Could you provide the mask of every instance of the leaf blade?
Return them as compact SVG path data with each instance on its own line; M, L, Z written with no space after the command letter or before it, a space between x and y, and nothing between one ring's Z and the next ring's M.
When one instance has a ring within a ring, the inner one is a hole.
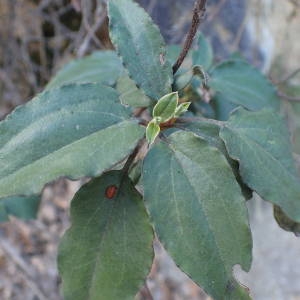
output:
M17 196L13 196L15 197L11 197L4 199L2 199L0 204L2 207L2 213L0 213L0 222L5 222L9 220L8 216L12 215L13 216L23 220L29 220L37 218L37 214L40 202L41 197L39 196L31 196L27 197Z
M0 124L0 133L1 137L0 146L0 198L16 195L26 195L37 194L45 183L56 179L62 176L66 176L75 179L85 176L96 176L123 159L129 154L142 136L145 131L134 121L130 119L130 111L122 106L119 101L117 92L110 88L97 84L87 84L79 85L75 84L45 92L26 105L18 108Z
M232 266L238 263L248 270L251 262L251 240L245 205L241 193L228 164L218 150L210 146L204 141L191 133L176 132L170 136L169 145L162 143L155 145L150 151L144 162L143 174L144 192L145 201L159 238L181 269L213 296L217 299L223 299L224 295L234 293L238 286L229 292L227 285L232 282ZM222 196L220 185L224 191Z
M211 77L208 84L215 91L220 93L231 102L242 106L250 110L257 111L264 108L275 109L273 110L278 111L280 106L280 102L275 89L265 76L249 64L241 60L229 60L217 65L211 72Z
M92 54L83 58L74 60L62 67L46 86L46 90L59 87L63 85L74 83L99 83L110 86L114 85L119 77L124 73L124 69L122 65L121 61L117 55L116 52L107 50L108 51L96 51Z
M245 183L259 194L263 198L281 207L288 216L297 221L300 221L300 194L299 181L291 152L288 131L282 119L276 114L270 111L266 110L258 112L248 112L243 109L237 109L226 124L222 129L220 135L224 141L229 154L234 159L238 160L240 164L240 173Z
M198 38L197 45L198 45L198 49L194 51L193 50L193 55L192 57L194 66L195 65L201 65L206 70L208 70L211 66L213 62L213 50L210 43L209 42L202 33L201 33Z
M134 79L138 86L142 88L149 97L156 100L171 92L172 74L172 70L171 65L166 58L166 51L165 44L157 26L155 26L150 18L139 5L130 0L110 0L108 7L108 13L110 21L110 36L130 75Z
M76 195L72 203L71 210L72 226L65 235L60 246L58 260L60 272L62 276L65 299L79 300L84 299L88 300L125 299L132 299L148 273L152 264L153 254L152 242L153 234L140 194L135 190L130 180L119 171L113 171L94 180L82 188ZM115 196L111 199L107 199L107 187L115 186L118 190Z

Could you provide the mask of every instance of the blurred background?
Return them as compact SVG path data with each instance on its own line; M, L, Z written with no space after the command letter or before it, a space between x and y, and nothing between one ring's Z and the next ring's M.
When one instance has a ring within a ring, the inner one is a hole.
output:
M64 64L74 58L81 58L94 50L112 48L108 35L105 1L94 0L0 0L0 121L15 107L31 99L36 93L41 92L48 81ZM241 52L245 58L259 68L277 85L282 97L282 110L285 115L290 128L296 161L300 164L300 71L300 42L299 38L300 24L300 0L208 0L207 12L200 29L208 38L213 46L218 61L235 52ZM0 300L58 300L62 299L59 291L60 281L57 273L56 260L57 246L60 238L69 225L68 209L70 201L82 183L62 180L46 186L36 221L21 221L12 217L10 222L0 224ZM286 232L279 228L273 219L271 206L256 197L248 204L254 240L254 259L251 271L247 274L236 268L235 273L238 279L245 285L249 287L254 300L300 300L300 241L291 233ZM204 292L182 273L178 269L159 244L155 241L156 258L145 287L141 289L137 299L171 300L175 299L192 300L209 299ZM191 22L193 0L140 0L141 5L149 12L160 27L167 42L171 44L181 44Z

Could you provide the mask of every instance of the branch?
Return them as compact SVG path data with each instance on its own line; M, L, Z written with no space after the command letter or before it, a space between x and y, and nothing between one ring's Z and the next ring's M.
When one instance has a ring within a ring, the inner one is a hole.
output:
M276 85L285 83L287 82L294 77L299 73L300 73L300 68L299 68L295 70L291 73L286 76L282 79L274 83L276 84Z
M199 26L204 16L206 9L206 0L196 0L194 7L193 14L192 23L189 31L185 40L185 42L182 50L176 62L173 66L173 73L175 74L178 70L183 62L188 53L189 49L190 49L196 33Z
M126 161L124 166L122 170L125 176L126 175L127 175L129 171L131 166L133 163L139 152L143 146L145 142L144 136L139 142L133 151L129 156Z
M279 97L283 99L284 100L286 100L292 102L300 102L300 97L295 97L287 95L279 91L277 93Z

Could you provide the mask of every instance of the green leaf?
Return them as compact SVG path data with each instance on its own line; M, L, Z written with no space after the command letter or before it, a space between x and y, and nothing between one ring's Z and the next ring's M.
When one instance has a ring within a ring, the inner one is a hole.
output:
M108 13L110 21L110 35L113 42L116 47L118 52L122 58L124 64L128 70L131 78L133 78L139 87L141 87L150 98L157 100L166 94L171 93L171 86L173 78L171 65L166 58L166 51L165 44L157 26L154 25L151 19L141 7L131 0L111 0L108 4Z
M213 51L211 46L209 42L204 36L205 35L201 34L199 36L197 46L198 44L198 49L193 52L193 64L196 65L200 65L206 70L208 70L212 64L213 62Z
M156 104L153 109L153 117L159 119L159 122L165 122L173 118L177 107L179 97L178 96L178 92L174 92L166 95L160 99L159 100Z
M111 86L115 84L118 78L124 73L124 69L121 62L115 51L97 51L91 55L83 58L72 61L61 69L53 78L46 87L47 90L64 85L72 83L100 83Z
M151 103L151 101L145 94L142 90L138 88L133 80L131 80L129 76L125 75L126 76L123 76L118 79L116 88L117 90L120 94L120 99L122 104L131 106L132 107L148 107Z
M265 76L252 66L241 60L232 60L221 63L211 71L211 77L208 83L209 87L213 89L214 91L219 92L226 97L228 101L242 106L250 110L257 111L263 108L268 108L276 110L279 110L280 104L279 98L277 96L274 86L267 80Z
M146 129L146 138L149 144L151 145L155 140L158 135L159 135L160 131L160 127L157 123L155 119L150 122L149 123Z
M72 201L71 210L71 217L72 225L63 238L59 248L58 265L62 278L65 300L108 300L133 299L141 286L150 270L153 258L153 250L152 246L153 232L141 196L135 189L129 179L120 171L112 171L96 179L81 188ZM116 191L115 195L108 190L112 188Z
M17 196L13 196L15 197L11 197L4 199L2 199L0 205L0 222L4 222L9 220L8 217L10 215L14 216L23 220L27 220L34 219L36 218L40 202L40 196L31 196L27 197Z
M32 101L25 105L18 108L0 124L0 198L16 195L30 195L39 193L44 184L64 175L74 180L84 176L96 176L123 160L132 150L144 134L144 130L134 121L130 119L130 110L122 106L119 102L118 93L111 88L96 84L84 84L80 85L74 84L51 90L39 95Z
M179 104L175 111L174 116L176 118L180 117L183 114L188 111L188 109L191 104L191 102L183 102L185 103L181 103L180 106Z
M221 127L223 124L222 122L218 122L214 120L204 119L200 121L196 120L192 122L185 125L182 129L188 130L194 133L206 141L212 146L217 148L226 158L231 167L236 179L240 186L244 197L248 200L252 198L252 192L247 185L243 182L241 177L239 173L239 166L238 162L232 159L229 155L226 148L224 141L219 137Z
M180 73L175 75L174 80L174 86L175 90L180 91L187 87L191 83L194 78L194 69L192 68L184 72L180 72ZM200 84L199 85L200 87Z
M265 110L258 112L249 112L243 109L238 109L233 114L229 120L222 129L220 135L226 145L229 155L234 159L239 161L240 167L240 173L244 182L266 200L281 207L288 216L296 221L300 221L300 182L297 177L297 173L291 152L291 146L289 140L289 134L284 122L279 115L271 111Z
M170 136L167 143L161 142L153 147L145 158L143 172L144 198L157 234L159 238L179 267L216 299L238 299L230 296L238 289L242 289L237 285L232 289L233 282L232 267L236 264L240 264L245 270L249 270L251 259L251 236L248 224L247 213L243 197L231 169L223 155L216 148L212 147L206 142L192 133L178 131Z
M216 93L213 98L211 102L212 107L213 106L215 113L215 118L218 120L223 121L227 121L229 118L232 111L238 107L238 105L234 104L229 101L228 100L224 94Z
M274 205L274 217L279 226L284 230L292 232L298 237L300 236L300 223L298 222L296 222L289 218L282 210L279 206Z
M175 76L174 81L174 85L176 90L182 90L190 84L196 91L201 85L206 86L207 86L208 79L208 75L201 65L196 65L192 67L192 68L185 72L182 72ZM199 77L196 80L195 76Z
M182 49L183 48L179 45L173 44L171 45L167 45L167 58L172 66L173 65L176 63L176 62L179 56Z
M9 218L7 213L6 208L4 204L5 203L0 202L0 224L1 222L5 222L9 221Z

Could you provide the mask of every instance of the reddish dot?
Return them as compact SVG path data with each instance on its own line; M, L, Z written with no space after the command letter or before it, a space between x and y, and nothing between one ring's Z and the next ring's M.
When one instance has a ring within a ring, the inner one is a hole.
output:
M108 186L105 191L105 194L106 198L110 199L114 198L116 194L118 189L117 186L113 185L109 186Z

